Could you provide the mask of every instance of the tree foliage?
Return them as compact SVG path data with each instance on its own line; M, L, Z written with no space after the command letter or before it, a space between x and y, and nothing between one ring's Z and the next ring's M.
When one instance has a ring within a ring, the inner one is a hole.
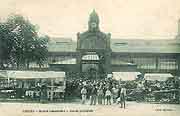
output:
M12 15L8 17L6 22L0 24L0 59L1 63L0 67L3 68L6 66L16 67L17 69L22 68L29 68L29 64L32 62L36 62L37 64L41 66L45 60L46 60L48 51L47 50L47 46L49 37L48 36L40 37L38 36L37 27L37 26L32 24L29 20L20 15Z
M4 64L8 65L10 62L13 43L13 33L11 33L9 26L8 27L7 23L0 23L0 66L1 68L5 68L6 66Z

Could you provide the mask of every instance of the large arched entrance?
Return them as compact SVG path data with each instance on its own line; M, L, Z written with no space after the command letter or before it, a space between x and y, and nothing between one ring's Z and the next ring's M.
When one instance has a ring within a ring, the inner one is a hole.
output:
M99 78L103 78L108 75L107 74L111 73L111 66L110 61L111 53L110 42L111 34L109 33L102 33L104 32L100 31L99 24L99 18L96 12L94 10L90 15L88 23L88 30L82 33L78 33L77 36L77 53L78 51L77 65L78 65L80 70L79 71L84 77L84 73L88 74L87 75L86 77L94 78L94 76L92 77L89 76L95 75L90 73L95 73L97 79ZM86 67L90 67L90 71L89 73L89 68Z
M99 74L97 69L93 68L90 68L88 71L89 75L89 79L95 79L99 78L98 75L99 77L98 73Z
M93 79L100 79L104 77L104 73L105 73L103 66L103 57L97 53L95 52L86 52L88 53L84 53L82 56L81 61L81 72L84 78Z

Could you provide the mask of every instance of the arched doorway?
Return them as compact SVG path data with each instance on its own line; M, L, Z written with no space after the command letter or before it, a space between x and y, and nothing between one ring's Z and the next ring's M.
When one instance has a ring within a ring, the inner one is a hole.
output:
M83 75L83 77L90 79L98 79L102 78L101 73L103 72L103 68L102 63L103 65L102 60L102 55L98 54L100 53L94 52L86 52L82 55L81 60L81 71Z
M97 79L98 77L98 73L97 69L93 68L90 68L88 71L89 75L89 79Z

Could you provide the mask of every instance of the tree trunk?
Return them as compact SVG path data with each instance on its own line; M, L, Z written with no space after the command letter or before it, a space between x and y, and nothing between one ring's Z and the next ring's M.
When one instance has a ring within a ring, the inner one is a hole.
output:
M20 62L18 60L17 62L17 70L19 70L20 66Z
M26 63L26 67L29 71L29 63L30 65L29 59Z

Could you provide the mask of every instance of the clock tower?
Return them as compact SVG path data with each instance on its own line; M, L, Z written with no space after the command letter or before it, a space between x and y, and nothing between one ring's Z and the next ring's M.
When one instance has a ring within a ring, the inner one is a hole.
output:
M107 74L111 73L111 68L110 59L111 55L110 40L111 36L110 33L105 33L100 31L99 24L100 22L99 17L95 10L93 10L89 17L88 24L88 30L82 33L78 33L77 36L77 50L78 54L79 54L77 59L78 59L77 63L78 63L80 70L81 73L86 72L89 74L96 74L96 76L89 76L92 77L101 77L101 75ZM93 71L92 73L90 72Z

